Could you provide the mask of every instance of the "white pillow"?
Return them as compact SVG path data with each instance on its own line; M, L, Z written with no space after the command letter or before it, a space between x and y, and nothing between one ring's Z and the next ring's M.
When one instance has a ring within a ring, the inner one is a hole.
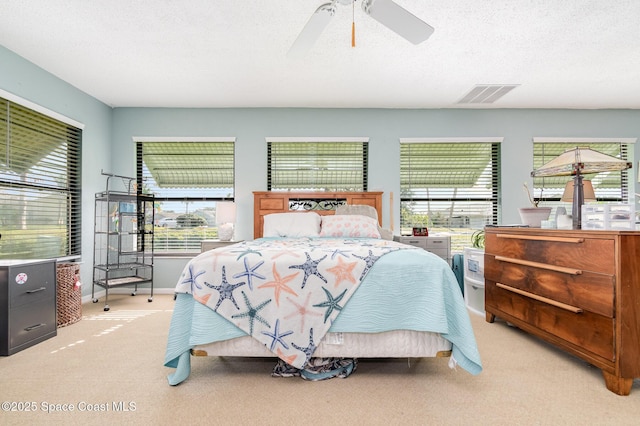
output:
M263 237L315 237L319 236L321 220L321 216L314 212L298 213L277 213L269 214L264 216L263 233Z
M323 216L322 221L320 235L322 237L358 237L381 238L378 228L378 223L376 219L367 216L359 215L335 215L331 216Z

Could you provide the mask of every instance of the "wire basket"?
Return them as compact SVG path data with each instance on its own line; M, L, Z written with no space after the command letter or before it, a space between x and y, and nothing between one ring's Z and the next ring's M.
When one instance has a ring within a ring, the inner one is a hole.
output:
M57 311L57 326L62 327L72 324L80 320L82 316L81 289L79 285L80 277L80 271L79 264L71 263L59 263L57 266L57 291L56 295Z

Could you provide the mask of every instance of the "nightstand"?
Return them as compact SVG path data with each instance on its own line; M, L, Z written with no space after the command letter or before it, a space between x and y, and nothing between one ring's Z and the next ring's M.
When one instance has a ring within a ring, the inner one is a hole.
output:
M394 240L401 243L416 246L433 253L444 259L450 266L452 261L451 254L451 237L448 235L435 235L431 236L394 236Z
M242 241L227 241L215 240L209 239L211 240L202 240L201 243L201 252L209 251L210 250L235 244L240 242Z

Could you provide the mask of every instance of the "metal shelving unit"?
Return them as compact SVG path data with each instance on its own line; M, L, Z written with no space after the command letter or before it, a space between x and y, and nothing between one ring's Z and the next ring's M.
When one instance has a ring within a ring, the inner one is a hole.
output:
M108 302L109 290L115 287L132 286L132 296L136 295L139 285L150 284L150 303L153 299L153 257L154 235L154 195L143 194L138 189L135 178L128 177L102 172L107 178L106 191L95 194L94 253L92 296L93 304L99 301L95 294L96 285L105 289L105 312L110 309Z

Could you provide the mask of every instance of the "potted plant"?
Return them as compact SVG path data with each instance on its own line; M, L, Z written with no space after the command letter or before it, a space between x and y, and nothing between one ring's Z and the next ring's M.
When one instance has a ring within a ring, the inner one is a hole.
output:
M478 249L484 249L485 239L485 233L484 229L480 229L482 230L477 230L472 234L471 239L472 247Z
M540 227L543 220L548 220L551 212L551 207L539 207L539 203L541 199L535 200L530 191L526 182L523 185L531 205L531 207L519 208L520 216L523 224L532 227Z

